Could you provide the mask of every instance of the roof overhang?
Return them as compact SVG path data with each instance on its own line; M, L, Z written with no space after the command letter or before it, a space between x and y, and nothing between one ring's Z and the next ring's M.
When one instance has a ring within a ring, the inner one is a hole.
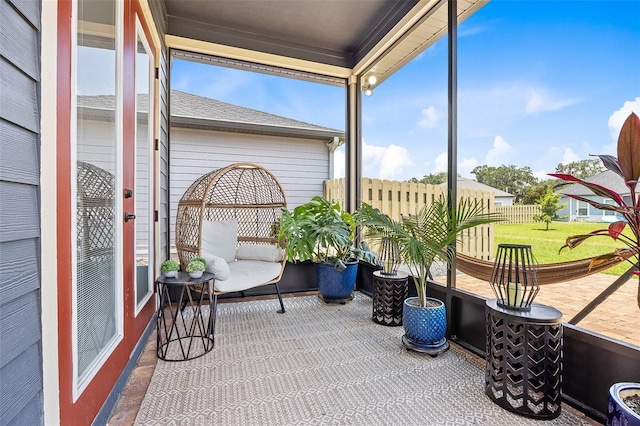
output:
M203 2L198 0L158 0L166 11L166 43L169 48L303 72L346 79L374 74L379 84L447 33L447 0L336 0L329 2L321 0L244 0ZM457 0L459 23L488 2L487 0Z
M291 128L280 126L272 126L252 123L232 122L234 121L204 119L172 115L171 122L172 127L199 129L225 132L251 134L281 137L319 140L330 141L336 138L340 138L344 137L344 132L314 129Z

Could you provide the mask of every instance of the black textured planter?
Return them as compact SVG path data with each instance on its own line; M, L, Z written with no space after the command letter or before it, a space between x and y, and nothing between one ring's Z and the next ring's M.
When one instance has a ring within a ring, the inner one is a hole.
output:
M373 276L374 289L373 296L373 312L372 317L373 321L379 324L390 326L397 326L402 325L403 305L408 293L408 274L399 272L394 275L387 275L379 271L374 271Z
M558 417L561 412L562 353L562 313L551 307L534 303L529 311L502 308L496 299L489 299L486 303L487 328L485 386L486 395L503 408L522 416L539 419L552 419Z

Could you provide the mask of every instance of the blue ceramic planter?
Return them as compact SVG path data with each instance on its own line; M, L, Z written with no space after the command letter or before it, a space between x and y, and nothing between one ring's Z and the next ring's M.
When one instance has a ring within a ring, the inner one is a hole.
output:
M446 342L445 336L446 328L446 309L443 302L434 298L426 298L436 305L424 308L410 302L417 301L417 297L406 298L403 307L403 324L405 332L405 336L412 344L420 346L433 346L438 347Z
M350 299L355 287L356 278L358 266L358 261L353 262L345 262L346 269L342 271L338 271L333 264L323 263L316 264L316 277L318 286L318 290L320 294L325 301L342 301L346 299Z
M622 398L631 393L640 393L640 383L617 383L612 385L609 391L609 399L607 413L607 426L640 426L640 415L632 411L623 403Z

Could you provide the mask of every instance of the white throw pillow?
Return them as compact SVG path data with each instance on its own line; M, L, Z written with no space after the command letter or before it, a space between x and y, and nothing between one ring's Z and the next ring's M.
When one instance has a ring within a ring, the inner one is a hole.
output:
M237 244L238 224L236 220L226 220L224 221L203 221L202 225L201 248L203 253L211 254L222 258L227 262L231 262L235 260Z
M227 262L223 258L207 253L203 251L202 256L207 262L206 268L206 272L210 272L214 274L217 281L223 281L228 279L231 274L229 266Z
M273 262L280 262L283 258L284 254L284 250L274 245L262 244L240 244L237 249L236 258L239 260L255 260Z

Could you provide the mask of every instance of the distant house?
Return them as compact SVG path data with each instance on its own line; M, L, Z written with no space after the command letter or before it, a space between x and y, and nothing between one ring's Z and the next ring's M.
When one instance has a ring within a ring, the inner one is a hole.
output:
M344 137L344 131L316 125L179 91L171 90L170 190L171 218L175 217L178 201L189 185L204 173L237 162L247 162L256 163L272 172L283 186L289 209L308 201L313 195L323 195L323 181L332 178L333 153L338 144L338 139Z
M481 191L488 191L494 193L494 204L497 206L509 206L513 205L514 200L516 196L509 193L471 179L465 178L458 175L457 183L457 187L460 188L476 190ZM447 186L446 182L440 185Z
M562 216L568 216L563 220L572 221L611 222L617 220L615 212L597 209L585 202L570 198L568 194L579 196L602 203L612 204L615 202L611 199L596 195L592 191L581 185L577 184L572 184L563 190L561 196L560 203L567 205L558 212ZM630 190L625 184L622 178L610 170L606 170L584 180L612 189L619 194L628 202L630 201Z
M289 209L305 203L314 195L323 195L323 181L333 178L333 154L339 139L344 137L344 131L324 127L179 91L171 90L171 129L169 170L170 218L170 240L173 247L176 211L179 200L189 185L202 175L213 170L238 162L256 163L272 172L283 187ZM113 120L114 96L81 96L78 101L84 118L80 130L86 146L98 146L105 131ZM135 171L139 189L146 193L148 176L148 151L143 143L138 143L139 168ZM83 158L108 170L112 169L115 158L101 154L99 150L87 150ZM148 225L148 216L143 210L136 219L142 230ZM148 99L144 96L138 96L138 114L147 109ZM138 124L139 135L147 135L145 115L142 124ZM139 232L138 239L141 244L147 244L146 236Z

